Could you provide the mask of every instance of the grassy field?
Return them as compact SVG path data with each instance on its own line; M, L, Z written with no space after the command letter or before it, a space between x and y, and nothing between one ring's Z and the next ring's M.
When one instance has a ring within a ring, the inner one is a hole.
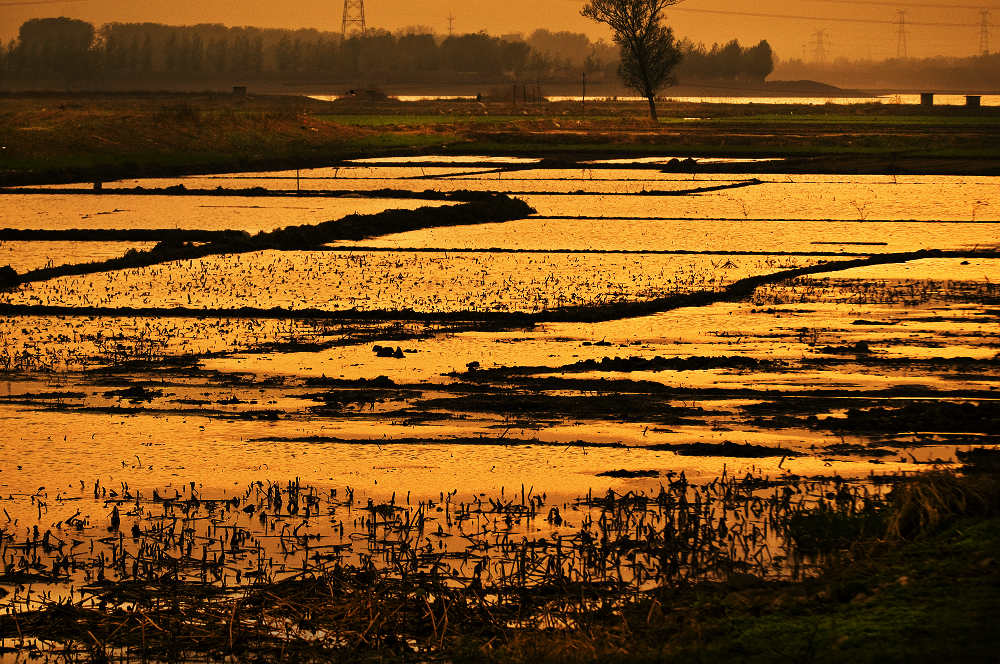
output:
M325 102L294 96L263 96L243 99L224 94L162 94L123 95L6 95L0 115L0 136L3 142L0 184L18 184L325 165L352 158L396 154L503 154L539 156L570 163L580 159L637 155L787 157L782 172L898 172L990 174L1000 173L1000 135L995 131L1000 109L930 108L874 104L852 106L756 105L661 103L661 123L651 126L639 104L614 102L588 103L586 116L578 103L553 103L513 106L508 103L441 102Z

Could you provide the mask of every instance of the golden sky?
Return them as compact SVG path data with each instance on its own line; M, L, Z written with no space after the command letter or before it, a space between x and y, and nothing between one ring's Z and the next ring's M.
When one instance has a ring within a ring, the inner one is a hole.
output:
M828 57L895 57L899 48L897 10L905 8L907 24L906 46L909 56L972 55L979 51L981 7L992 7L991 23L1000 24L1000 3L995 0L883 0L686 0L668 13L668 21L678 35L709 43L737 38L746 43L768 38L781 58L814 57L817 31L823 31L823 41ZM313 27L324 30L339 30L343 0L300 0L290 3L271 0L173 0L149 3L134 0L20 1L0 0L0 32L6 40L12 38L23 21L35 17L68 16L96 23L146 21L180 24L208 22L269 27ZM586 32L595 38L608 36L605 30L578 15L583 0L506 0L500 3L483 0L365 0L369 25L393 30L414 25L428 26L439 32L447 32L449 14L453 14L456 32L485 30L495 34L531 31L538 27ZM991 29L991 50L1000 50L1000 28ZM779 14L783 17L748 14Z

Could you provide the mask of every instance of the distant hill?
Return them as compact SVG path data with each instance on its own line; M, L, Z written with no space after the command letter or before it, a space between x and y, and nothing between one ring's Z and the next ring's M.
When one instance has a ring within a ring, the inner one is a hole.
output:
M868 95L857 90L847 89L812 80L776 80L764 82L764 88L769 94L792 95L839 96L851 96Z

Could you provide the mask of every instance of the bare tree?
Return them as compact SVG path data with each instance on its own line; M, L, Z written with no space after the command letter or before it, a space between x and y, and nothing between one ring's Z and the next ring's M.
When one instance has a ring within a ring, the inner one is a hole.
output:
M648 101L651 120L657 121L655 99L657 91L676 82L671 73L683 57L670 28L662 24L662 13L665 8L677 4L682 0L589 0L582 11L583 16L607 25L612 29L614 41L621 49L622 58L620 73L625 84L640 93Z

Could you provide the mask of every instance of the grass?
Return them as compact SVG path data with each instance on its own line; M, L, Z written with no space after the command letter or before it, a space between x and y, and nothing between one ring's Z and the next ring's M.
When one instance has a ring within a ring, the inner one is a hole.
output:
M515 122L524 120L524 116L516 115L490 115L426 114L388 115L366 114L321 114L314 117L318 120L337 124L364 127L453 125L458 124L495 124Z
M839 664L843 662L994 662L1000 641L995 625L1000 609L1000 522L995 478L985 484L944 473L935 473L902 486L896 501L886 516L890 526L902 514L913 510L939 514L939 522L908 540L889 537L847 541L852 548L817 578L794 584L759 584L746 588L708 585L651 599L628 608L620 620L602 625L584 635L542 631L526 632L483 654L470 649L455 661L528 662L559 664L566 662L791 662ZM927 496L951 492L970 493L989 498L987 503L940 502Z
M661 118L661 123L702 124L812 124L839 125L860 125L958 127L984 127L995 126L996 118L992 116L980 116L896 115L863 115L839 113L832 113L820 115L804 114L793 111L786 113L766 113L741 116L737 118L731 117L706 117L692 120L676 117Z
M782 165L783 172L833 172L1000 173L1000 139L994 130L998 109L931 108L885 105L834 106L663 103L661 124L651 127L638 103L592 102L585 117L576 103L538 104L514 107L504 103L434 102L326 102L291 96L266 96L237 99L224 94L66 95L7 95L0 113L0 130L5 148L0 155L0 185L24 184L318 166L354 158L416 153L533 155L575 161L589 158L657 155L682 156L776 156L791 159ZM767 166L713 166L715 168L766 170Z
M820 662L872 662L991 661L1000 645L1000 636L992 626L1000 610L1000 592L996 563L987 563L1000 547L1000 519L965 520L932 537L880 553L850 569L837 570L809 585L816 593L802 602L783 607L789 598L778 590L757 597L741 611L730 609L709 622L728 636L688 648L710 658L736 657L746 662L779 660ZM748 597L727 597L728 604L737 606Z

